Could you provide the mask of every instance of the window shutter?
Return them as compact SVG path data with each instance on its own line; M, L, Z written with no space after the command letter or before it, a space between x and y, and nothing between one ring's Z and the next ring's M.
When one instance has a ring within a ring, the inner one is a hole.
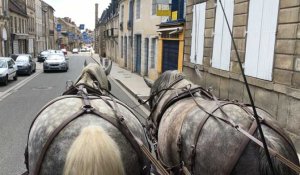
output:
M229 70L230 57L231 49L231 42L232 44L230 33L228 29L227 25L222 9L221 5L218 0L217 6L216 19L215 25L214 40L213 49L212 66L219 69L225 70ZM230 28L232 30L233 21L234 1L235 0L222 0L222 4L223 4L226 15L227 16Z
M206 3L207 2L195 5L194 4L193 11L193 18L192 37L191 55L190 58L191 62L197 64L201 64L203 63L204 43L205 22L206 4Z
M265 1L257 0L252 0L250 3L249 15L248 28L248 33L246 50L245 65L245 71L246 75L247 75L267 80L272 80L272 74L274 55L274 51L276 36L276 30L279 4L279 0L263 0Z

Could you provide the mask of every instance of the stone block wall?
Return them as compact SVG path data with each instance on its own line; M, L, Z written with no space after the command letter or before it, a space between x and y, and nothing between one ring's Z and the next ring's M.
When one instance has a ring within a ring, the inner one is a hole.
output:
M300 151L300 14L300 0L280 0L279 12L274 55L274 59L272 77L272 81L267 81L251 77L246 77L250 85L251 93L255 102L256 106L260 107L268 111L280 124L290 136L295 144L299 153ZM208 0L206 10L205 42L204 51L203 64L198 66L201 72L201 77L197 76L194 70L195 65L190 62L191 39L191 35L185 37L184 66L183 71L189 80L206 88L213 88L213 93L221 99L233 99L247 103L249 103L249 99L242 77L236 54L232 45L230 64L230 71L219 70L211 67L211 63L214 38L213 38L216 9L215 0ZM245 61L246 41L247 37L246 33L248 20L248 12L250 0L235 0L233 24L233 35L242 63L246 62ZM194 3L188 0L187 7L187 15L186 28L191 34L193 18L193 7ZM195 1L195 5L200 2Z

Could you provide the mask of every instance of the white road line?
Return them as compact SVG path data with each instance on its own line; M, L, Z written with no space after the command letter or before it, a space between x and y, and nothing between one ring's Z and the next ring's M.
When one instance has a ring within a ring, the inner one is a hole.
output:
M36 77L43 71L41 70L36 70L36 73L29 77L23 80L17 84L8 89L0 94L0 101L1 101L7 97L8 96L12 94L18 90L20 88Z

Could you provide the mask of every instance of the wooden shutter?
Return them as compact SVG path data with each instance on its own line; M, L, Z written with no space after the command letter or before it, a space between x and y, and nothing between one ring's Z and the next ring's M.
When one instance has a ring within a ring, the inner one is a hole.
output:
M220 2L218 1L217 5L215 26L214 37L213 51L212 64L213 67L224 70L229 70L230 59L231 47L231 38L229 30L227 26ZM234 4L234 0L222 0L222 4L223 4L226 15L227 16L230 28L232 31L233 20Z
M191 62L197 64L202 64L203 62L204 42L205 21L206 4L206 3L207 2L195 5L194 4L193 11L193 18L192 37L191 55L190 58Z
M272 80L272 74L274 55L274 51L276 36L276 30L279 4L279 0L263 0L265 1L257 0L251 0L250 3L249 15L248 26L248 31L245 60L245 71L246 75L247 75L267 80Z

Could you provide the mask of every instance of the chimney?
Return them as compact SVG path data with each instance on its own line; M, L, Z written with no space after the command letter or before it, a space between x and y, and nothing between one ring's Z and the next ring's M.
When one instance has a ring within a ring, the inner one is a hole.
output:
M98 15L98 3L96 3L95 6L95 29L97 27Z

